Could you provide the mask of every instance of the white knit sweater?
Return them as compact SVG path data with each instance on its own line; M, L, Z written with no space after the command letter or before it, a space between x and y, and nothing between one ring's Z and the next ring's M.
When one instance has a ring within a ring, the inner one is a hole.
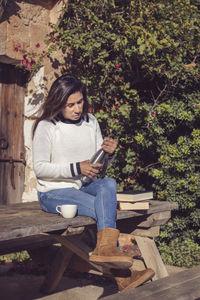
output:
M65 123L61 121L52 122L44 120L39 122L34 135L33 144L33 165L37 180L37 191L44 192L56 189L74 187L78 189L82 186L81 179L80 167L79 163L86 160L90 159L95 152L100 149L103 141L100 128L96 118L92 115L88 113L88 120L85 118L78 123Z

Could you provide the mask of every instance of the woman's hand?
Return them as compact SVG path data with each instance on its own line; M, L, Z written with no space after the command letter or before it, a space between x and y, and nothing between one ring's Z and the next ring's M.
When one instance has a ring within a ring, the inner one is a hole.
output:
M103 142L102 147L105 152L109 153L109 155L112 155L115 151L117 147L118 142L116 142L118 141L110 138L105 137L107 138L104 138Z
M92 164L88 161L90 160L85 160L87 161L80 162L80 164L81 174L86 176L92 179L94 177L99 173L99 168L103 167L102 166L102 164L98 163Z

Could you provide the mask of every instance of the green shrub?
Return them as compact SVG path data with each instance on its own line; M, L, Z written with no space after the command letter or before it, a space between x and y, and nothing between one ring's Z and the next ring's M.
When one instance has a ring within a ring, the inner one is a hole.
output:
M170 241L169 245L165 245L167 244L162 242L159 244L158 249L160 250L162 258L165 264L172 265L180 267L184 267L188 268L200 264L200 246L191 239L190 238L186 238L186 239L182 241L178 238L171 241Z
M27 251L22 251L20 252L12 253L4 255L1 255L0 258L0 264L2 263L11 262L15 262L13 261L19 262L23 262L31 260L31 259Z
M200 43L199 5L196 1L182 0L167 1L163 0L157 1L106 0L102 1L84 0L69 0L59 26L52 25L52 31L48 42L51 50L62 49L66 64L61 71L75 73L88 85L90 108L99 121L105 136L115 137L119 142L114 165L107 170L107 175L114 177L117 181L119 190L128 189L153 189L156 198L165 201L178 201L179 209L168 224L163 230L160 239L162 245L170 246L170 241L177 241L181 238L186 241L190 237L194 244L199 244L199 234L200 206L199 202L200 192L200 88L199 84L200 72L199 61Z

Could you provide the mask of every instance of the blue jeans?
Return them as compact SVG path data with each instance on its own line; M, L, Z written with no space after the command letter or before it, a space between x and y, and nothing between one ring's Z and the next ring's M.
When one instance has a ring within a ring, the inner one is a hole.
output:
M53 213L57 213L56 208L57 205L70 204L76 204L78 207L77 214L80 216L87 216L91 217L96 220L98 230L106 228L116 228L116 214L117 200L116 198L117 188L115 180L111 178L105 178L101 179L96 179L87 185L82 186L80 190L73 188L68 188L52 190L47 192L38 192L39 199L41 208L47 212Z

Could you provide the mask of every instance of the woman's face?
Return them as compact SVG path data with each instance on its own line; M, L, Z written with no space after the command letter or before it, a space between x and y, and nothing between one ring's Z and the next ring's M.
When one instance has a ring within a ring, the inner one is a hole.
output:
M75 93L70 95L68 98L67 102L65 106L62 110L62 114L64 118L71 120L77 120L80 118L83 111L83 107L84 103L83 94L80 92L75 92Z

